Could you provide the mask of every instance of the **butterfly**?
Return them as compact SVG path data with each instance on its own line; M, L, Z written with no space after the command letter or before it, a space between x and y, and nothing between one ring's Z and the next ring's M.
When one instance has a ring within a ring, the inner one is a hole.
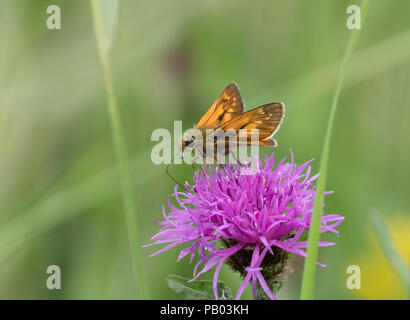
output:
M229 83L210 108L203 116L194 128L187 130L183 135L181 141L181 151L198 149L204 160L209 157L209 150L213 151L212 156L215 156L219 151L218 147L222 144L222 150L226 155L229 151L229 146L223 133L230 132L236 135L236 141L237 145L254 145L275 147L277 144L276 140L272 138L279 129L285 114L285 108L283 102L274 102L263 105L244 113L244 104L238 86L234 83ZM255 130L259 133L256 140L251 136ZM221 141L216 138L221 136L225 138Z

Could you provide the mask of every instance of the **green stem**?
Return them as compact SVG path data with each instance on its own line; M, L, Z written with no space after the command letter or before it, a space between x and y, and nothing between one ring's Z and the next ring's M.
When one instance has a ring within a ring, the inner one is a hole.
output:
M404 260L401 257L396 247L393 242L389 231L383 219L378 212L374 211L369 214L370 220L372 223L376 236L385 255L387 259L396 273L402 280L406 287L407 293L408 298L410 298L410 271Z
M143 274L140 252L140 247L138 239L138 235L135 206L132 191L130 175L128 165L128 160L124 138L123 130L115 95L111 73L111 69L110 64L103 26L99 1L97 0L91 0L91 4L93 15L95 33L101 62L103 71L108 103L108 111L110 120L112 137L116 156L117 165L120 175L121 191L126 219L127 228L132 256L133 267L137 285L142 298L147 299L148 295Z
M326 131L325 139L322 152L319 171L320 175L318 180L313 212L310 227L308 238L308 242L307 255L304 268L301 292L301 299L305 300L314 298L314 289L316 265L318 254L318 246L320 234L320 226L323 200L326 183L326 179L328 163L330 151L331 135L338 102L345 76L347 63L352 53L360 35L360 29L356 29L352 31L339 71L339 75L335 92L333 97L330 114ZM365 17L369 6L370 0L363 0L361 7L361 27L363 26Z

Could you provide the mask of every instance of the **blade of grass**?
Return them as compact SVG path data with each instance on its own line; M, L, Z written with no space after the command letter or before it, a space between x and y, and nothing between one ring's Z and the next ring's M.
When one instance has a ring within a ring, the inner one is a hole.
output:
M140 294L143 299L147 299L148 295L142 268L142 261L140 255L140 247L138 239L138 233L137 226L135 205L132 193L131 182L128 165L128 158L124 138L123 130L118 107L115 95L110 66L108 47L102 17L100 4L100 0L91 0L91 4L93 16L95 32L100 59L102 66L108 102L108 111L110 120L112 137L114 146L117 164L120 175L121 190L123 201L127 228L132 256L133 267L138 289Z
M100 0L100 5L103 24L105 38L106 50L110 50L114 34L117 21L118 5L118 0Z
M406 286L408 298L410 298L410 271L408 267L399 254L395 246L392 241L389 231L383 219L378 212L373 211L369 215L373 227L377 238L386 257L389 262L397 274L402 280Z
M320 234L320 227L322 207L326 182L327 169L330 151L331 134L339 98L346 72L346 66L360 35L360 29L354 29L351 34L339 71L338 81L332 102L321 158L319 171L320 175L318 180L316 193L308 238L307 256L304 267L301 292L301 299L307 300L314 298L314 291L316 264L318 253L318 246ZM370 0L363 0L361 7L361 27L363 27L364 21Z

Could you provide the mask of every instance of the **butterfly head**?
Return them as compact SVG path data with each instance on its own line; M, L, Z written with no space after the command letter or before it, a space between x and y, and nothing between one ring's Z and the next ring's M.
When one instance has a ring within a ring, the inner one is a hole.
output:
M184 153L185 150L191 150L191 151L195 148L197 139L198 139L197 130L195 129L188 129L183 135L181 139L181 149Z

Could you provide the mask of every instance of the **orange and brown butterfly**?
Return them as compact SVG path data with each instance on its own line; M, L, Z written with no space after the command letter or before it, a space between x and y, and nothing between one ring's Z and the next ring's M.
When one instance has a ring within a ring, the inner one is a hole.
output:
M272 138L279 128L284 118L285 110L283 102L274 102L266 104L246 112L244 112L244 104L240 94L238 86L234 83L229 83L210 108L199 121L194 128L186 131L181 140L181 151L189 150L193 150L197 145L201 145L203 157L206 158L206 145L210 143L215 144L214 148L216 149L216 139L209 139L206 133L207 129L212 129L216 134L222 130L225 132L229 130L242 135L239 139L247 145L256 144L262 146L269 146L273 147L277 146L277 142ZM257 140L251 139L252 130L258 130L259 135ZM197 132L200 131L200 138L198 138ZM226 145L224 150L228 150ZM198 139L202 140L199 144ZM245 131L245 138L243 135Z

